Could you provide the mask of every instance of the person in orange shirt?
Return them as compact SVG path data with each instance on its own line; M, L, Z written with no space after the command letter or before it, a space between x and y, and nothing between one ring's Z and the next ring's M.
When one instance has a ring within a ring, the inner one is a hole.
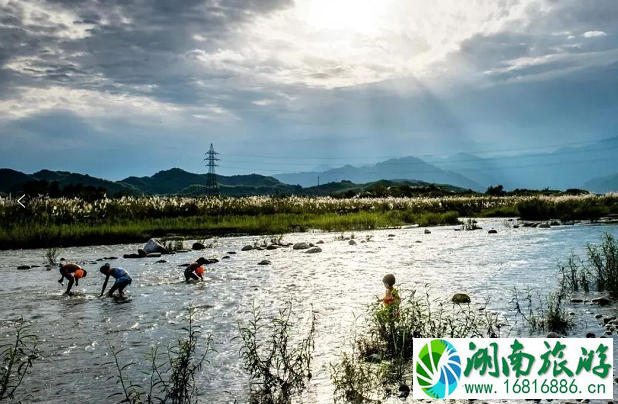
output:
M382 302L384 306L384 311L392 317L396 317L401 300L398 291L394 286L396 282L395 276L392 274L388 274L383 277L383 283L386 289L384 298L378 300L378 302Z
M65 278L69 281L65 294L70 295L72 287L74 283L78 287L78 280L86 276L87 276L87 271L82 268L78 265L73 263L67 263L63 264L60 264L59 270L62 277L57 281L62 285Z
M184 271L185 281L188 283L191 279L199 281L204 281L203 276L204 271L202 266L208 262L204 257L200 257L200 258L186 267Z

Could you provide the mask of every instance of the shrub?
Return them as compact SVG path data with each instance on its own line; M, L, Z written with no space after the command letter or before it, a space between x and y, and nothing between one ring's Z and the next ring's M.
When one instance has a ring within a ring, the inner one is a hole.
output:
M23 319L15 322L14 327L15 331L14 340L10 341L0 340L0 400L7 399L13 399L17 390L38 356L37 351L37 337L31 333L30 326Z

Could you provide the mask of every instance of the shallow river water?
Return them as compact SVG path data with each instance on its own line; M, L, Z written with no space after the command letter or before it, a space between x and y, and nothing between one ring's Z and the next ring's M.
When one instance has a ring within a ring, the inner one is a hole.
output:
M142 365L132 366L129 374L137 381L148 364L141 358L153 344L165 344L185 335L185 308L191 304L197 307L196 320L204 335L211 335L216 352L208 355L209 362L200 375L201 403L245 403L248 383L238 356L238 322L248 321L253 303L269 316L283 306L286 300L292 300L295 313L306 320L313 306L318 318L312 380L304 401L310 403L329 403L333 402L329 366L350 343L355 315L361 314L367 304L383 293L382 275L394 272L402 297L413 288L424 291L427 284L431 296L449 298L455 292L469 293L474 303L489 299L488 308L511 316L513 287L523 290L529 287L543 294L555 290L557 283L557 261L567 259L571 252L583 254L587 242L598 242L605 231L618 237L618 226L584 224L546 229L529 228L509 229L499 220L481 221L482 230L472 232L454 231L455 227L431 228L431 235L418 228L355 232L356 246L336 240L338 233L302 233L285 235L285 242L324 242L321 253L309 254L289 249L240 252L241 248L259 237L219 238L212 249L153 258L113 260L111 264L125 269L134 279L125 299L98 298L104 278L98 271L101 262L83 265L90 272L74 290L78 296L64 297L57 269L34 268L29 270L16 270L17 265L43 265L44 250L0 251L0 331L6 336L10 321L23 317L33 323L33 329L39 336L43 358L36 362L21 391L31 394L22 401L42 403L110 402L107 397L118 390L114 380L107 380L115 371L110 365L109 343L126 350L119 355L122 362L140 361ZM60 256L75 262L89 261L136 251L140 244L62 248ZM600 310L580 303L569 308L575 315L577 326L570 334L583 337L587 331L603 332L594 315ZM216 258L221 262L207 266L206 282L186 285L183 281L183 265L199 257ZM271 260L272 266L256 265L263 259ZM487 234L489 228L496 228L499 234ZM371 242L359 243L368 235L372 236ZM155 263L162 258L167 263Z

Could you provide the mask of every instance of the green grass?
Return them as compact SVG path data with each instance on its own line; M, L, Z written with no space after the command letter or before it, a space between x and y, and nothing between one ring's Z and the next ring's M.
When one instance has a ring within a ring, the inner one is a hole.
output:
M383 213L377 212L360 212L345 214L332 213L322 214L288 214L254 215L199 216L136 220L132 221L124 220L113 223L88 224L84 223L53 225L34 224L27 226L14 226L0 229L0 249L19 248L32 248L56 246L98 245L137 242L141 242L151 237L161 237L169 234L191 236L246 234L258 235L265 234L281 234L299 230L316 229L327 231L339 231L366 230L397 226L413 223L418 223L422 225L457 224L457 212L449 212L442 214L427 213L416 215L407 215L397 211Z

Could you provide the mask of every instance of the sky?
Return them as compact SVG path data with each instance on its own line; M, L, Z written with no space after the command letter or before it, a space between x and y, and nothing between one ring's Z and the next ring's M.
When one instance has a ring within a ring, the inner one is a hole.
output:
M143 176L176 166L192 172L206 172L203 160L211 142L220 154L219 174L261 173L270 174L370 163L392 157L453 154L464 151L478 152L480 156L557 148L562 145L590 142L618 135L618 0L325 0L82 0L0 0L0 166L31 173L44 168L78 172L116 180L132 175Z

